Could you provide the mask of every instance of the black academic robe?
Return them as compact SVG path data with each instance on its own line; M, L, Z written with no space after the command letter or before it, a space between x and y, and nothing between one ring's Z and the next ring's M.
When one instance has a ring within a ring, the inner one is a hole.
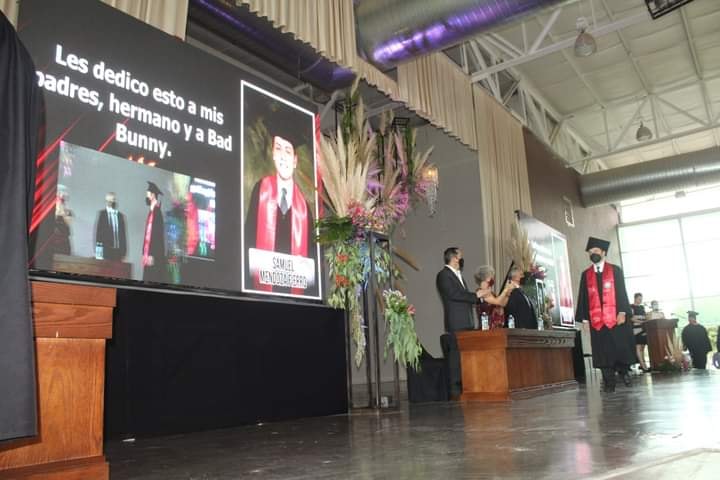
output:
M697 368L704 368L706 363L707 353L713 350L705 327L699 324L689 324L683 328L681 335L683 345L688 349L693 360L693 365Z
M525 293L521 288L516 288L511 293L508 299L508 303L504 309L507 324L507 320L512 314L515 324L515 328L530 329L537 329L538 325L537 320L537 316L534 307Z
M103 247L103 258L107 260L121 260L127 255L127 240L125 215L117 211L118 247L114 247L114 231L108 215L107 209L102 209L98 214L95 239L97 243L101 243Z
M33 204L36 158L42 140L43 108L42 95L36 81L35 68L29 54L19 40L13 27L0 11L0 251L3 255L0 279L0 441L36 435L37 431L35 365L28 274L28 226Z
M291 255L291 250L292 209L287 210L284 215L278 206L276 220L275 252ZM244 232L246 259L248 250L256 247L257 220L260 186L261 182L257 182L251 194ZM308 216L307 235L308 257L315 260L317 248L312 210L306 201ZM317 282L303 293L309 296L316 296L318 292L319 266L316 260L315 278ZM253 288L254 281L249 271L249 267L246 262L245 269L245 284L247 288ZM291 293L290 287L273 286L272 291L278 293Z
M599 331L590 326L593 364L595 368L612 368L633 365L636 361L636 353L631 321L632 311L626 290L623 270L619 267L613 264L616 302L617 313L626 312L626 322L622 325L617 325L611 329L603 325ZM594 265L582 273L577 303L576 317L577 321L590 320L590 312L588 290L586 280L586 272L594 269ZM600 273L595 275L599 275L598 286L603 285ZM602 305L602 295L600 301Z
M167 262L165 248L165 236L164 221L160 205L156 205L154 213L149 248L149 255L153 257L153 265L144 267L143 274L143 281L148 281L162 283L168 283L167 266Z

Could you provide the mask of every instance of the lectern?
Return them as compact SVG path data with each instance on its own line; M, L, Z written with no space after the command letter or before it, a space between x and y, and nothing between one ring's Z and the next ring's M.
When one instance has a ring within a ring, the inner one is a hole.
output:
M459 400L504 400L535 395L578 386L575 378L572 355L572 349L575 343L575 330L548 330L542 331L523 329L496 329L487 331L465 331L456 333L461 360L463 392Z
M112 318L116 297L116 289L45 282L32 282L32 302L37 369L39 416L39 436L0 444L0 479L108 479L108 465L103 454L104 378L105 370L105 343L112 335Z
M651 368L656 371L664 361L667 354L668 340L668 336L673 341L675 337L675 331L678 321L677 319L658 319L654 320L648 320L643 323L647 334L648 348Z

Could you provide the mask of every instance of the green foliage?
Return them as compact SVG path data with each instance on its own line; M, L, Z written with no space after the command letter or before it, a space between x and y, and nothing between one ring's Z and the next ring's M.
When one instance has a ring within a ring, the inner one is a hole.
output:
M414 307L407 302L407 298L398 290L385 290L383 294L385 305L384 313L386 324L386 333L385 356L387 356L388 350L392 346L394 355L399 364L404 367L411 366L415 371L419 370L419 360L422 348L415 330L414 317Z
M351 219L347 217L338 217L334 215L317 220L316 225L318 231L317 242L322 245L331 245L340 242L345 242L350 240L354 234L353 225Z
M326 247L325 256L328 263L331 277L330 282L330 290L328 296L328 304L335 308L347 309L350 320L351 337L356 347L355 362L358 367L361 363L364 355L365 343L365 337L362 327L363 319L360 312L359 293L363 279L363 267L359 243L352 241L338 241Z

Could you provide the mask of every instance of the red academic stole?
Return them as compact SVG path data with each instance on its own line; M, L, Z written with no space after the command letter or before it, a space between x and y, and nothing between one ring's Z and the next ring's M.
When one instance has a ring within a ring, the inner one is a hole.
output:
M259 190L256 236L256 248L269 251L275 251L278 202L278 194L277 177L273 175L262 179ZM307 222L308 218L307 205L298 187L294 185L291 210L291 255L308 257L307 228ZM259 283L259 272L255 274L254 282L256 290L272 291L272 286ZM292 294L302 294L304 289L292 288Z
M147 219L144 238L143 245L143 252L142 263L143 267L148 266L149 264L149 250L152 232L152 226L154 218L154 214L155 208L152 208L149 213Z
M592 267L586 270L585 275L588 290L590 317L591 326L596 330L601 330L604 324L608 328L615 328L617 321L616 296L614 278L614 270L611 264L606 263L602 273L602 287L603 302L601 306L598 290L596 271Z

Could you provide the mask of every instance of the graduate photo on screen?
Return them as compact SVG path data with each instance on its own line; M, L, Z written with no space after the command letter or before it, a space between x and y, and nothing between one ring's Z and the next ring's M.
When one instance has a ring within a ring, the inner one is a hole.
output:
M316 299L320 299L319 262L319 248L316 242L315 221L317 209L314 120L313 113L246 82L242 82L242 187L241 198L244 216L242 237L243 265L242 291L248 292Z

